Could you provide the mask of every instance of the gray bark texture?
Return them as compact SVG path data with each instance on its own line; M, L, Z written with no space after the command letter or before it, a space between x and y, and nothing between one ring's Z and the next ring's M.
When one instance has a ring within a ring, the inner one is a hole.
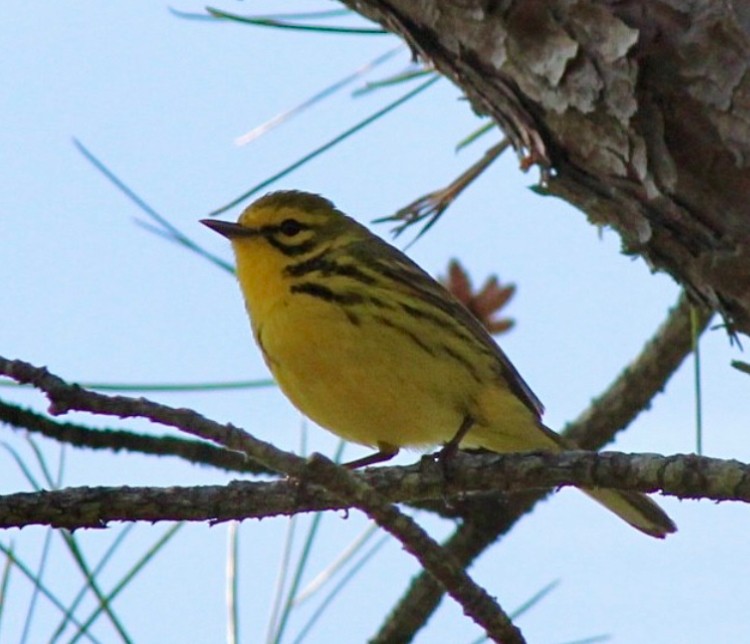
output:
M422 0L345 0L347 5L405 39L419 57L460 86L477 112L492 116L528 162L540 165L549 191L583 210L593 224L610 226L620 232L625 252L641 255L653 269L667 271L696 298L722 313L732 330L750 335L750 2L712 0L597 0Z

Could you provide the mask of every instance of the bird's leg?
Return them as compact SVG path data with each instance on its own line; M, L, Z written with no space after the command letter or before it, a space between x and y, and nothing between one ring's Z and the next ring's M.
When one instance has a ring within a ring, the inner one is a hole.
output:
M456 433L450 441L444 445L442 449L437 454L437 458L444 466L454 457L460 446L461 442L474 424L474 419L467 414L463 419L461 424Z
M391 459L397 455L399 451L398 447L385 443L377 442L378 451L362 458L343 464L345 468L352 470L371 465L387 461Z
M474 424L474 418L467 414L463 419L459 428L453 437L436 454L436 459L442 468L443 478L443 498L444 502L448 508L453 507L453 503L450 497L449 492L450 482L452 478L449 467L451 461L455 456L460 446L461 442Z

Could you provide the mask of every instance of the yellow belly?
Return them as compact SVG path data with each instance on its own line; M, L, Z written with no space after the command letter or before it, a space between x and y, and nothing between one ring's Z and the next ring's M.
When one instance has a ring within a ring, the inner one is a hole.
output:
M487 369L477 366L482 382L447 357L428 353L402 332L363 314L354 323L342 308L317 299L297 296L293 302L286 300L278 303L255 331L269 366L282 389L296 407L315 422L349 441L374 447L384 444L400 447L421 447L445 443L453 437L468 414L476 420L476 425L463 442L465 446L486 447L495 451L515 451L547 446L548 440L538 427L534 414L521 402Z

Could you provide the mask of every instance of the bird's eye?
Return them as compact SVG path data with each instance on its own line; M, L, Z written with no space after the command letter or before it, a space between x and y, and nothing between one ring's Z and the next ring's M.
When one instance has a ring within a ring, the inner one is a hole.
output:
M301 223L294 219L286 219L281 223L279 228L282 233L286 236L291 237L296 235L301 231L303 227Z

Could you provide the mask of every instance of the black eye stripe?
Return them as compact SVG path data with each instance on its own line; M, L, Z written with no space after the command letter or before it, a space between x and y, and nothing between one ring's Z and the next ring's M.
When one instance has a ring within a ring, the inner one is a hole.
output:
M292 219L287 219L280 223L282 224L265 225L257 229L260 234L267 237L268 237L280 234L288 234L292 227L293 227L299 232L307 230L312 230L313 227L305 223ZM287 230L283 230L286 226Z
M308 224L292 218L288 218L277 224L268 224L256 230L274 247L287 256L298 256L308 253L316 247L317 243L315 236L314 226ZM302 236L298 234L308 230L308 234Z
M289 218L281 222L277 229L284 235L290 237L297 235L300 232L308 227L297 220Z

